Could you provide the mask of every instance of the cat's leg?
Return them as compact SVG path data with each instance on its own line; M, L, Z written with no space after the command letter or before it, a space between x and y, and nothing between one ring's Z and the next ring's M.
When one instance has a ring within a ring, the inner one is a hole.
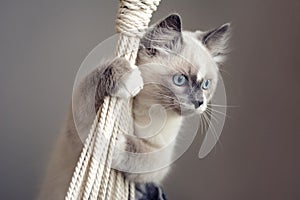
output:
M123 58L116 58L102 64L96 69L85 77L74 91L72 105L68 117L60 135L59 136L47 167L47 172L39 192L37 199L46 200L52 200L64 199L75 167L81 152L83 145L83 141L87 136L96 114L97 109L101 106L104 98L109 95L118 97L127 98L133 95L142 87L143 83L142 78L138 69L132 70L130 63Z
M97 96L96 94L97 102L104 98L104 97L108 95L110 96L114 96L122 98L128 98L133 97L142 89L143 85L143 80L141 76L140 70L137 68L133 69L130 63L124 58L116 58L111 61L102 69L98 69L99 79L97 89Z
M115 58L97 69L91 74L87 78L81 94L90 91L82 97L85 98L83 102L84 104L88 103L84 110L81 110L80 114L89 111L85 115L85 120L90 117L89 125L85 128L87 132L94 118L95 110L93 113L89 106L93 105L90 98L95 97L95 104L96 110L102 103L105 96L114 96L127 99L127 98L134 97L143 86L143 82L139 69L132 69L129 62L123 58ZM126 134L117 135L116 149L122 150L121 152L115 151L114 164L116 166L127 166L129 172L124 174L131 180L139 182L160 182L169 170L166 168L153 173L135 174L130 173L130 171L139 168L144 169L144 167L148 168L148 165L155 167L160 161L162 157L151 157L151 160L147 156L137 159L129 153L129 154L122 152L123 151L138 153L142 153L144 154L156 150L155 144L153 144L146 139L140 139ZM138 135L140 134L133 133L134 136ZM77 107L81 108L84 106L79 106Z
M75 90L73 97L73 113L77 131L78 131L82 138L86 138L90 128L92 124L98 109L102 105L103 101L106 96L113 96L123 98L128 98L135 95L143 86L143 80L140 73L139 68L133 69L130 63L126 59L122 58L115 58L102 64L83 79L83 80Z
M153 145L148 141L144 139L138 138L131 135L123 134L118 135L115 151L114 154L113 165L120 169L124 170L124 174L128 180L138 183L147 183L151 182L159 184L163 180L170 170L170 166L165 166L166 158L168 161L171 157L171 152L165 151L161 154L150 153L159 150L159 148Z

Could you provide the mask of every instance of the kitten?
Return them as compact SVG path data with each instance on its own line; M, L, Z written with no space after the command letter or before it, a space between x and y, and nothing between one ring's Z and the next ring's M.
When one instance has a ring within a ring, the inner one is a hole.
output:
M177 14L172 14L148 29L141 40L136 63L140 69L132 70L128 61L123 58L115 58L103 64L85 78L80 85L75 104L74 116L81 124L79 132L88 132L95 115L94 111L100 107L104 97L108 95L123 98L133 97L134 136L144 137L145 133L141 127L148 125L151 119L148 113L152 105L159 104L165 108L167 117L164 126L159 133L151 137L139 139L127 136L120 136L117 143L120 147L129 151L140 153L152 152L169 144L178 134L185 116L189 114L202 114L206 109L207 105L214 93L218 79L218 68L224 60L227 50L227 46L230 33L230 23L207 32L197 31L182 31L181 17ZM40 199L63 199L67 191L72 174L81 150L83 146L75 128L72 110L70 110L69 117L65 128L59 139L48 170L48 174L41 194ZM158 157L137 161L125 156L119 155L116 162L125 163L129 169L142 168L158 164L162 161L170 161L175 147L171 147L168 152ZM128 179L141 183L151 182L160 183L169 171L169 167L161 170L149 173L125 173ZM142 86L144 80L145 85L137 95L129 88L138 88ZM131 80L137 80L134 84Z

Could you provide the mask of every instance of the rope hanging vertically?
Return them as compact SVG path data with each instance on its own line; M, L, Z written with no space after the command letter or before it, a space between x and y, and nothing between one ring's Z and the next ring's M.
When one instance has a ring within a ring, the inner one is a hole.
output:
M85 200L91 199L112 200L123 200L127 199L134 200L134 183L130 183L126 180L121 172L111 169L111 165L115 143L118 134L122 134L124 130L129 134L133 132L132 116L130 116L132 106L123 100L112 97L106 97L100 109L97 114L84 145L83 149L77 164L65 199L70 200L84 199ZM116 30L120 35L116 51L116 57L124 57L135 67L135 61L141 36L144 30L147 28L153 13L159 4L160 0L120 0L119 8L116 23Z

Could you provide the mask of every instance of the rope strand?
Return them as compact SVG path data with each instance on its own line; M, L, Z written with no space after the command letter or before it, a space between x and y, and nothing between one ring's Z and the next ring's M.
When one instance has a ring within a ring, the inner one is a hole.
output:
M75 200L79 199L90 200L90 199L111 200L127 199L134 200L135 196L135 184L126 180L122 173L111 168L111 164L116 140L118 135L125 131L129 134L133 134L132 117L127 111L131 111L131 104L122 99L118 99L114 97L106 97L102 105L97 114L84 145L83 149L77 164L67 193L65 199L68 200ZM135 68L135 62L137 55L140 40L149 23L153 13L159 4L160 0L120 0L116 23L116 30L120 35L116 51L116 57L125 57L131 63L133 68Z

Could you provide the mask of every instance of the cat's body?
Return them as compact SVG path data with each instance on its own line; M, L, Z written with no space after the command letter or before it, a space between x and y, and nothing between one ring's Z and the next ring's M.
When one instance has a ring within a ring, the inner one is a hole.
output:
M143 84L142 78L145 84L143 89L133 98L133 115L135 123L134 135L138 137L144 137L145 133L141 127L148 125L151 120L148 113L152 105L161 104L166 110L167 116L163 127L156 135L146 139L132 139L128 137L119 138L119 145L129 151L144 153L155 151L167 145L176 138L186 114L193 113L201 114L205 109L214 92L217 82L218 64L225 53L228 36L229 24L224 25L210 32L189 32L181 30L181 18L174 13L148 30L142 39L136 65L139 66L140 73L136 70L131 70L130 65L125 59L115 58L102 65L84 79L79 88L73 108L77 108L72 116L72 110L70 111L66 127L62 131L48 169L48 174L43 186L40 199L63 199L65 195L75 166L83 146L77 132L87 132L95 115L95 110L99 108L105 96L109 95L124 98L128 98L135 95L131 88L137 88ZM141 161L137 162L127 157L120 157L121 162L127 162L129 168L140 168L151 165L159 165L161 161L166 161L170 160L174 151L174 144L167 152L161 156L149 159L145 158ZM160 183L169 171L169 167L155 172L138 174L132 173L124 173L128 178L137 182L151 182ZM132 85L128 86L129 79L138 80ZM80 127L75 127L74 118L76 118L76 122L81 124Z

